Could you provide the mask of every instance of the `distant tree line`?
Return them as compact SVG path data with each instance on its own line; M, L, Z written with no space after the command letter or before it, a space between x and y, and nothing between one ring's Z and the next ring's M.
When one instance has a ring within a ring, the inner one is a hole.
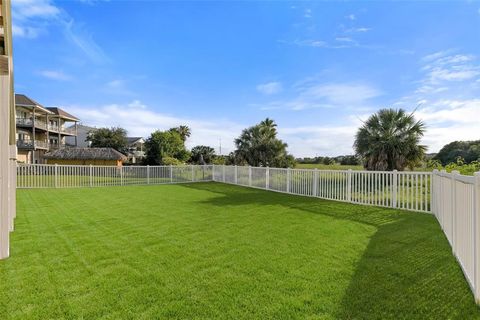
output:
M330 165L334 164L347 165L361 165L361 159L358 157L354 155L343 155L341 156L332 157L324 156L298 158L296 160L297 163L310 164L319 164Z

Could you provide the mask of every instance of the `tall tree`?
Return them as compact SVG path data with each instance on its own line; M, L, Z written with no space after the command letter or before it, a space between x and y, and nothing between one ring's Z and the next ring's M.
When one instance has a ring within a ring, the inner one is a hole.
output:
M87 136L86 141L91 142L90 147L110 147L115 149L120 152L124 153L127 151L127 147L128 143L126 137L128 132L124 129L119 127L113 127L111 128L101 128L94 130L90 131Z
M284 167L293 166L294 160L292 156L288 155L286 148L287 148L287 144L277 138L277 124L272 120L268 118L256 125L243 130L239 138L235 139L235 144L237 148L233 155L236 162L246 162L250 165L255 166L261 166Z
M423 159L427 147L420 145L420 139L424 135L425 127L424 123L415 119L413 114L408 114L402 109L397 110L393 109L382 109L369 117L357 133L354 145L355 150L358 156L362 158L364 166L367 170L399 170L403 171L406 167L412 167Z
M184 125L180 125L180 126L173 128L170 129L170 131L174 131L178 133L183 141L185 142L191 135L191 130L188 126Z
M208 164L212 163L212 162L215 157L215 151L212 147L201 145L192 148L190 161L193 163L198 164Z
M462 157L467 164L473 161L480 160L480 139L475 141L455 141L450 143L446 145L435 155L434 159L440 161L444 165L455 162L458 157Z
M186 150L184 142L179 133L173 130L161 131L157 130L151 134L145 143L146 155L145 163L153 165L158 165L165 164L163 160L168 159L170 165L171 157L180 161L180 162L184 162L189 159L190 153Z

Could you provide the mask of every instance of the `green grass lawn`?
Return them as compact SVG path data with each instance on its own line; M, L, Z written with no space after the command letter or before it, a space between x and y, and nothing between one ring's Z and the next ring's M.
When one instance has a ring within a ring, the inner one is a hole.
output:
M16 229L11 236L11 257L0 262L0 319L331 319L480 319L480 314L468 286L447 242L434 217L426 214L354 205L288 195L215 183L68 189L19 190Z

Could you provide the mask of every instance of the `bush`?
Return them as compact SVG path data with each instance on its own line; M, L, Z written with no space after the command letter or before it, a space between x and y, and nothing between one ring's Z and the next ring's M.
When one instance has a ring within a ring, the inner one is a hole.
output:
M163 157L162 160L162 165L182 165L183 163L179 160L175 158L171 157Z

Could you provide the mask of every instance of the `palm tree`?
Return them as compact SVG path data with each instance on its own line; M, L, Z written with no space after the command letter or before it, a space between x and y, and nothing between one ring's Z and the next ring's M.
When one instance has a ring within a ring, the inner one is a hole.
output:
M402 109L397 110L393 109L382 109L371 116L357 132L354 146L356 153L364 160L364 167L368 170L386 170L390 171L395 169L402 171L407 167L412 167L423 159L426 148L424 145L420 145L420 139L424 135L425 125L422 121L417 121L413 114L408 114Z
M178 133L181 137L184 142L185 142L187 138L191 136L191 131L189 127L185 125L180 125L180 126L170 129L170 130L178 132Z

